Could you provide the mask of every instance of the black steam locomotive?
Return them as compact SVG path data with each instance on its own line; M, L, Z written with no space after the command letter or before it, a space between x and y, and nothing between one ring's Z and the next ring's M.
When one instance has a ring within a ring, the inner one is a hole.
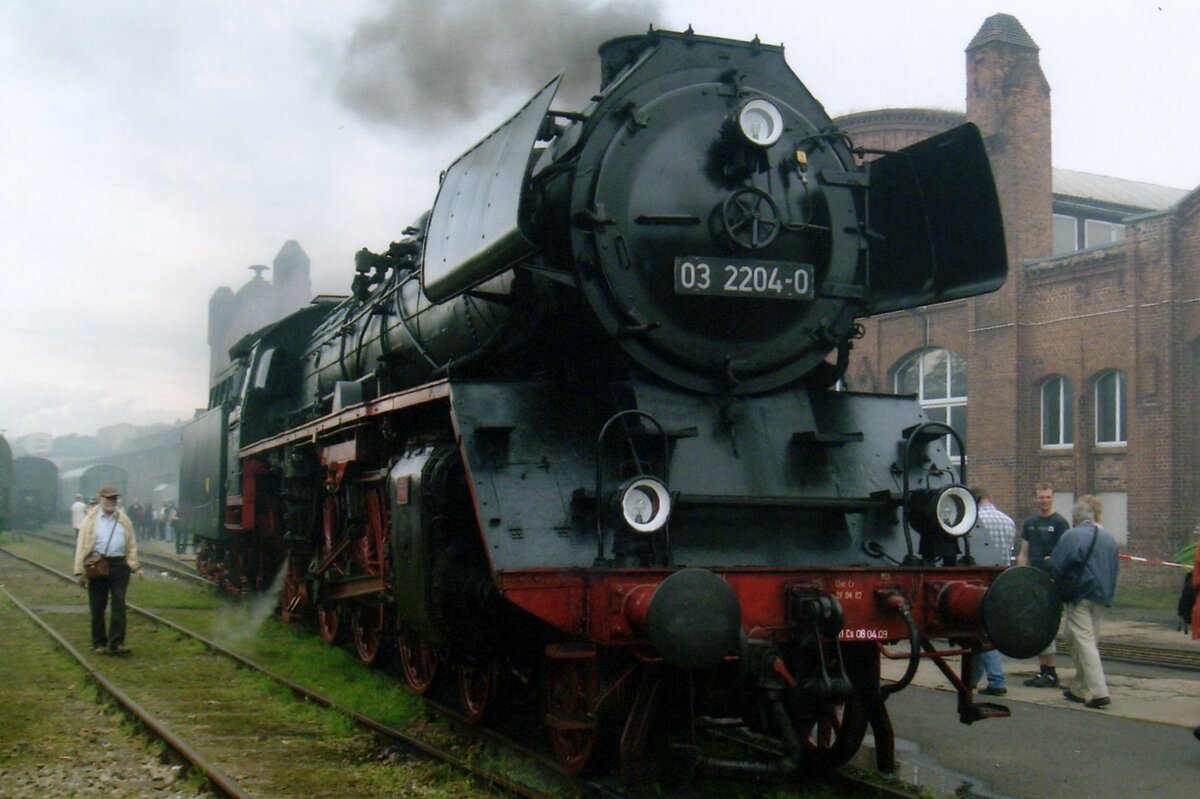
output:
M433 207L383 253L358 252L351 297L314 303L243 341L212 390L210 409L185 431L179 521L201 543L200 567L231 590L264 589L283 568L282 616L312 615L327 642L348 634L364 663L392 644L405 680L422 694L440 680L456 688L468 718L481 719L496 702L534 687L556 754L576 773L614 752L626 779L636 780L663 740L686 739L714 718L733 719L781 741L782 756L696 759L712 771L788 771L843 762L857 750L870 723L883 769L891 768L892 736L884 699L911 679L921 656L934 658L957 685L963 722L1008 711L980 703L944 659L992 645L1013 656L1032 656L1053 638L1059 611L1046 578L1034 569L1003 570L1004 558L975 532L976 506L945 451L952 428L925 419L915 398L838 390L859 317L992 291L1007 277L997 196L978 131L970 124L865 164L786 64L780 47L654 30L603 45L601 88L582 112L552 111L557 79L447 169ZM880 681L881 649L907 640L909 671L896 683Z

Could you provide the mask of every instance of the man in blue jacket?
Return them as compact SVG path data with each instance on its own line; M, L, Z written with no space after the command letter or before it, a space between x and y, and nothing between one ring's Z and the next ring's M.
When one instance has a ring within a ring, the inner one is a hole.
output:
M1097 645L1100 627L1105 609L1111 605L1115 591L1118 568L1118 548L1114 538L1100 526L1101 502L1096 496L1084 495L1072 508L1072 528L1063 534L1051 553L1048 571L1059 584L1073 584L1073 589L1063 596L1066 640L1076 666L1075 677L1063 693L1066 699L1096 709L1105 707L1111 703Z

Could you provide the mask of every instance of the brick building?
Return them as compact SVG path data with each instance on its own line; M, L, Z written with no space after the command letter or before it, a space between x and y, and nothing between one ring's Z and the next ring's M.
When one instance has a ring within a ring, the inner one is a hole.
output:
M273 260L273 279L269 282L261 275L269 269L261 264L249 267L255 276L235 292L228 287L222 286L215 290L209 301L208 330L208 342L210 346L210 381L230 363L228 351L242 337L278 320L309 303L312 297L309 257L295 240L287 240Z
M1128 553L1165 559L1193 537L1200 520L1200 459L1197 455L1200 375L1200 193L1052 168L1050 86L1040 67L1038 46L1015 17L999 13L987 19L966 50L966 113L897 109L852 114L837 121L860 146L893 150L968 120L980 126L990 156L1005 222L1010 277L1002 289L987 296L883 315L865 321L866 335L855 347L845 381L852 390L918 392L930 417L949 421L966 434L970 483L989 486L998 506L1019 520L1032 512L1034 484L1047 479L1056 487L1056 510L1067 511L1077 495L1096 492L1104 501L1104 521ZM1175 585L1178 573L1144 568L1125 568L1122 580Z

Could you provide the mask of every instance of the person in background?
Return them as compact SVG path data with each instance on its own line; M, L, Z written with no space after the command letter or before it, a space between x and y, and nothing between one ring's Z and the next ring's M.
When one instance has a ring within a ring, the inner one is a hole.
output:
M978 503L979 523L988 534L992 543L1001 554L1005 567L1011 564L1014 546L1015 532L1015 523L1011 518L996 508L988 491L980 486L971 489ZM1001 656L997 650L991 649L974 656L972 667L972 673L975 684L985 673L987 678L987 686L979 693L996 696L1006 695L1007 691Z
M77 493L71 507L72 526L77 539L79 530L88 511L88 506L83 500L83 494Z
M126 618L125 596L131 574L136 572L142 578L138 559L136 533L130 518L118 508L119 493L114 486L103 486L98 493L99 504L84 517L77 538L73 572L80 584L88 589L91 624L91 646L97 654L126 654L131 651L125 644ZM106 558L109 572L106 576L89 579L85 576L84 561L95 552ZM112 608L107 632L105 625L105 612L111 596Z
M1191 614L1191 637L1195 640L1200 640L1200 601L1192 603ZM1200 543L1196 548L1191 578L1193 590L1200 595Z
M1067 520L1053 510L1053 488L1049 482L1039 482L1035 487L1036 514L1026 519L1023 525L1021 547L1017 557L1017 565L1029 565L1045 569L1052 551L1060 538L1070 526ZM1054 688L1059 686L1055 657L1056 643L1053 639L1039 657L1039 673L1024 682L1025 686Z
M1200 600L1193 603L1191 614L1191 635L1194 640L1200 640ZM1191 576L1193 589L1200 594L1200 544L1197 544ZM1195 737L1200 741L1200 724L1192 730Z
M1114 537L1100 526L1102 505L1097 497L1085 494L1072 508L1073 527L1063 534L1054 548L1047 571L1060 585L1074 574L1073 589L1063 597L1066 640L1076 667L1071 685L1063 690L1063 698L1095 709L1103 708L1111 703L1098 648L1100 628L1105 609L1113 603L1119 564L1119 552Z
M133 523L137 535L144 537L144 526L143 522L144 516L144 510L139 498L135 497L132 504L128 510L128 514Z
M187 536L180 526L177 507L172 503L169 508L169 525L173 532L175 551L178 556L186 553L187 545Z

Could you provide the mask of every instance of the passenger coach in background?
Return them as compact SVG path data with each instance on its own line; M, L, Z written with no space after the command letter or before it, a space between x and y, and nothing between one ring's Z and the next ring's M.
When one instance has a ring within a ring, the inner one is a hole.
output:
M34 530L53 519L58 506L59 470L53 462L44 458L29 456L24 456L13 460L12 523L18 529Z
M10 519L10 501L13 479L13 459L11 447L4 436L0 435L0 532L9 529Z
M895 765L885 698L910 682L923 651L943 666L958 691L961 721L1008 714L1004 707L973 702L971 674L956 675L945 660L993 646L1014 657L1032 657L1053 638L1061 610L1047 578L1036 569L1006 569L992 548L972 547L977 508L946 448L957 431L924 417L915 398L835 391L862 316L991 292L1007 277L1004 238L994 186L978 130L970 124L866 164L788 67L780 47L654 30L604 44L600 90L582 111L551 111L557 79L446 170L434 206L381 254L359 251L349 298L312 305L242 341L213 391L213 408L185 429L180 521L201 545L199 567L232 590L262 589L286 565L281 611L288 620L312 614L325 641L338 641L348 627L358 654L368 664L393 642L407 683L422 694L447 672L468 718L479 721L497 700L532 692L559 760L577 774L615 752L623 778L633 782L711 717L740 718L749 729L778 738L784 754L769 760L695 758L708 772L784 773L839 764L855 753L871 723L882 769ZM912 647L906 675L881 686L879 645L901 641Z

